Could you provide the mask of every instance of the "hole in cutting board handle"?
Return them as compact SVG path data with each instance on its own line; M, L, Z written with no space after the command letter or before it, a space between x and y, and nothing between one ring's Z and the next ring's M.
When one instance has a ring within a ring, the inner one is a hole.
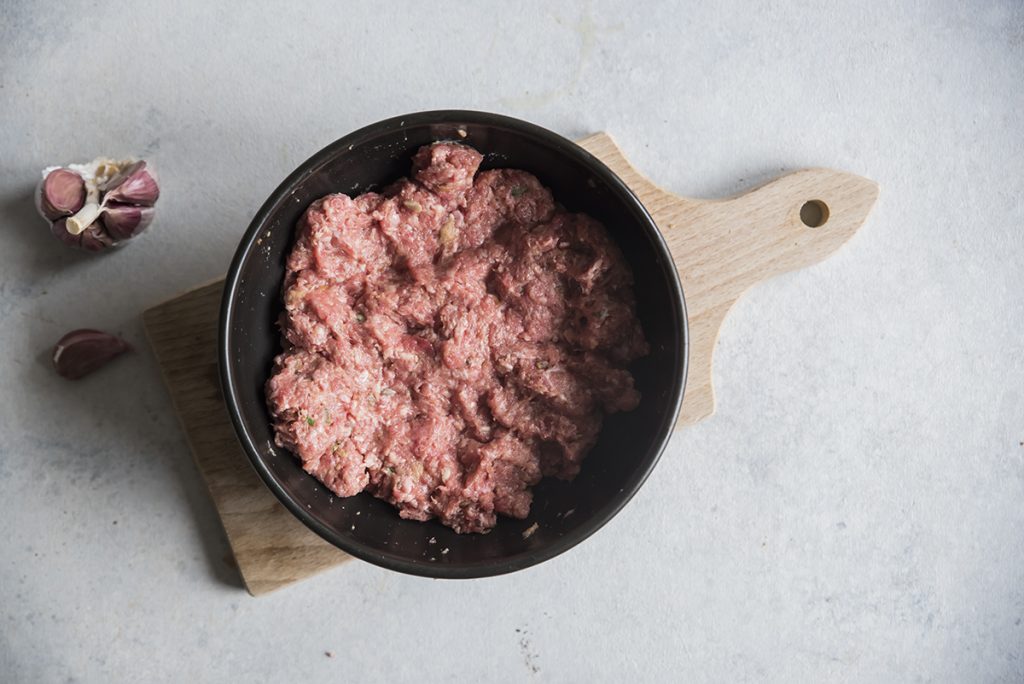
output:
M829 208L823 201L815 199L805 202L800 210L800 217L805 226L812 228L817 228L822 226L828 221L829 215Z

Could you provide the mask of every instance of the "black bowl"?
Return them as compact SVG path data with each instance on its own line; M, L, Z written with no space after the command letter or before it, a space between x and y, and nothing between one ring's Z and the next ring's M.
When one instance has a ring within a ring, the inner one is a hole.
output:
M688 332L681 286L668 248L648 212L624 183L599 160L575 144L543 128L504 116L470 111L434 111L393 118L365 127L331 144L305 162L282 183L258 211L242 240L227 274L220 319L220 371L225 400L241 443L263 481L290 511L320 536L352 555L393 570L438 578L467 578L494 575L521 569L551 558L583 540L611 519L642 485L661 454L677 417L685 385ZM310 203L328 193L343 192L355 195L409 174L412 154L422 145L440 140L456 140L471 145L486 156L482 168L511 167L533 172L568 210L585 212L603 222L625 254L634 272L639 317L653 352L632 367L643 400L637 410L607 417L597 444L583 463L582 472L570 483L547 478L535 487L531 515L523 521L501 517L491 533L459 535L438 523L402 520L393 507L367 494L339 499L301 468L293 454L276 446L263 390L275 356L281 349L276 321L281 310L281 284L297 221ZM536 522L538 526L533 534L523 534Z

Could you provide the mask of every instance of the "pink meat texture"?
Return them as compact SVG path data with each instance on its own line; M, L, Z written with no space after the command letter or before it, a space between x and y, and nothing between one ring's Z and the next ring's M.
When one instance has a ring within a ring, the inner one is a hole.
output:
M303 468L342 498L366 491L393 504L404 519L436 519L460 533L485 532L495 526L497 514L523 519L530 513L532 487L544 476L572 479L597 438L605 414L635 409L641 399L627 366L649 350L635 312L631 271L603 226L588 216L563 210L533 174L507 168L477 172L483 158L475 149L454 143L438 143L420 148L414 158L412 180L401 179L381 192L354 197L334 193L313 203L301 219L284 281L283 350L265 387L278 443L300 458Z

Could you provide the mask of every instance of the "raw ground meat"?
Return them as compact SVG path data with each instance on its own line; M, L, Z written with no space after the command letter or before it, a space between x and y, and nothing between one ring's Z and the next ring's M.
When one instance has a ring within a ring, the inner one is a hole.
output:
M413 159L413 180L401 179L379 194L329 195L312 204L299 223L297 240L288 259L281 324L285 346L265 387L279 445L294 451L307 471L341 497L366 490L396 506L404 519L437 519L459 532L487 532L499 514L525 519L532 501L530 487L547 475L571 480L596 440L604 414L636 408L640 398L626 366L649 350L634 310L631 272L603 226L587 215L570 213L556 205L549 191L531 174L506 168L477 173L482 155L465 145L439 143L421 148Z

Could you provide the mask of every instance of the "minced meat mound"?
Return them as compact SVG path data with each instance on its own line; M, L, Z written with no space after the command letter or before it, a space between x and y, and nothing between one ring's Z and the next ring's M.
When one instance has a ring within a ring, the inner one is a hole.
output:
M435 517L458 532L487 532L499 514L525 519L531 506L531 488L544 476L572 479L598 436L604 414L635 409L640 399L627 365L649 350L634 310L631 272L603 226L588 216L565 211L532 174L508 168L477 172L483 157L467 145L439 143L421 148L414 157L412 180L401 179L380 193L328 195L312 204L299 223L296 243L288 259L281 326L285 346L265 387L279 445L295 452L306 470L343 498L366 491L395 505L403 518L426 520Z

